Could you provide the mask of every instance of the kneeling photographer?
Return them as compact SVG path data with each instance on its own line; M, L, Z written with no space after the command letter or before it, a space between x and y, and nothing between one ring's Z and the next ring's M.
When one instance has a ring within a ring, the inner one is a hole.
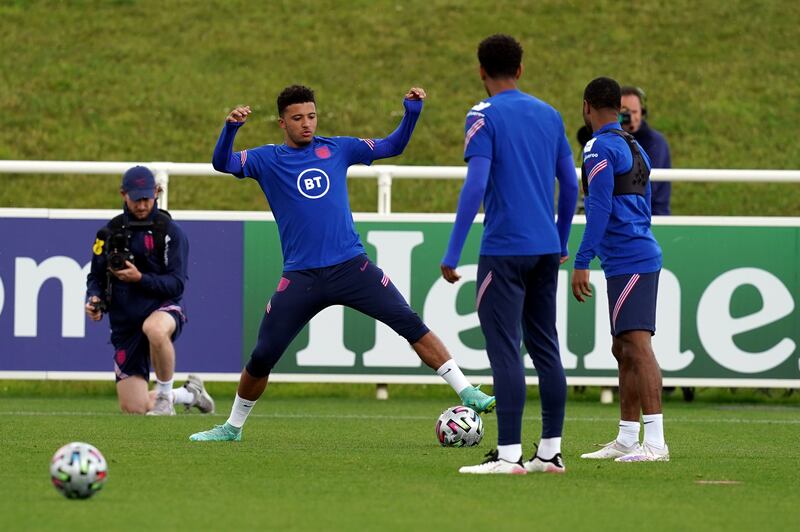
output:
M87 279L87 294L86 313L94 321L101 321L103 314L108 314L111 330L118 397L121 410L126 413L157 415L175 415L174 403L183 404L187 409L194 405L203 412L213 412L214 404L199 378L190 375L184 386L173 389L175 358L174 341L180 334L186 319L181 303L187 276L189 244L184 233L167 212L158 209L156 199L160 190L151 171L144 166L134 166L124 173L120 192L124 201L122 214L114 218L98 231L92 250L91 270ZM155 389L148 393L148 385L151 362L157 378Z

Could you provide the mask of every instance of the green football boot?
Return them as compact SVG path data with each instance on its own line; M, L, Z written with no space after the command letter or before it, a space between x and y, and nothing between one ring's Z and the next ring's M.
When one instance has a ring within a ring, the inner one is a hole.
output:
M212 429L193 434L188 438L192 441L241 441L241 436L242 430L232 426L226 422L224 425L215 425Z
M480 391L480 386L471 386L466 388L459 394L463 405L472 409L479 413L487 413L493 411L496 405L496 401L494 396L490 396Z

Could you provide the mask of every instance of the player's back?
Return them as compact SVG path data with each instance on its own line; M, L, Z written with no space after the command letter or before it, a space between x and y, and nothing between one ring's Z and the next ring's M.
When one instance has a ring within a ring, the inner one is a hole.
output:
M602 238L596 250L606 276L611 276L635 273L649 273L661 268L662 252L651 230L650 181L648 177L642 194L612 192L617 176L624 175L633 170L634 159L631 148L623 137L611 130L622 131L617 124L602 127L584 149L584 158L594 166L601 167L614 176L606 185L606 194L611 196L610 207L607 224ZM605 201L591 195L586 204L587 215L594 209L606 210ZM648 175L651 169L651 163L648 155L638 142L634 141L637 145ZM595 179L608 177L597 175Z
M558 112L548 104L532 96L517 90L510 90L497 94L473 107L467 118L467 135L465 143L465 159L475 156L486 156L492 159L489 181L484 199L485 215L485 228L481 251L485 255L540 255L560 252L561 246L554 220L554 204L556 161L563 157L571 157L571 152L565 135L563 122Z

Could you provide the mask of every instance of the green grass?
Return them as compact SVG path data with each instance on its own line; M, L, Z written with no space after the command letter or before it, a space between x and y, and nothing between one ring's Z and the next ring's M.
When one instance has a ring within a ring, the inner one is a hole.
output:
M462 527L474 530L580 530L595 529L642 530L776 530L792 528L800 517L797 464L800 456L796 440L800 407L796 397L764 403L760 398L748 405L704 401L688 404L674 398L666 403L666 429L673 461L663 464L619 464L580 461L578 454L613 437L618 413L616 405L598 405L593 391L569 399L563 451L569 472L565 476L467 477L457 474L460 465L477 463L496 438L495 415L485 415L486 439L477 449L443 449L434 441L433 424L440 411L453 402L447 387L393 387L390 401L374 401L369 386L275 385L258 405L247 424L241 444L198 444L187 441L188 434L224 420L225 416L180 415L174 418L129 417L117 414L109 383L49 388L50 396L35 396L14 384L2 383L0 409L0 469L0 528L7 530L76 530L94 528L121 530L424 530ZM110 464L108 485L94 498L87 501L66 501L48 484L47 469L50 456L60 445L72 440L92 442L104 453ZM539 428L538 403L532 390L525 421L524 442L535 440ZM231 384L214 385L220 413L229 411ZM700 485L698 481L738 481L731 485Z
M800 4L791 0L644 1L624 6L610 0L586 2L503 0L494 3L449 0L369 1L324 0L310 4L224 0L203 2L140 0L55 2L51 1L1 0L0 49L0 159L208 161L224 117L231 106L248 102L255 110L250 124L241 132L237 146L244 147L282 140L275 122L274 97L289 83L306 83L317 89L321 135L383 136L392 129L399 119L401 96L410 85L424 85L431 97L406 154L391 163L418 165L461 165L464 112L485 95L476 73L475 47L482 37L498 30L516 35L524 45L526 71L520 87L550 102L561 111L571 140L581 121L580 104L584 84L597 75L610 75L648 90L651 123L669 138L676 168L800 168L800 152L795 141L800 105L794 93L800 53L795 22L800 16ZM675 214L797 215L800 211L800 187L789 185L680 183L675 188L673 200ZM116 208L118 177L0 176L0 206ZM175 177L171 183L172 209L264 209L266 203L255 183L236 183L233 179ZM410 181L395 186L393 209L410 212L454 211L460 183L438 182L433 195L429 181ZM351 183L353 209L373 212L376 203L374 182Z

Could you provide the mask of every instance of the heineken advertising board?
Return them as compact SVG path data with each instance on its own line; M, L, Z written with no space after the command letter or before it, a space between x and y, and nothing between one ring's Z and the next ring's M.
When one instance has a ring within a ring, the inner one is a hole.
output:
M665 255L660 279L656 334L652 342L667 384L800 387L799 323L797 310L800 219L675 217L656 219L653 229ZM91 374L110 374L111 358L107 325L98 326L82 317L85 276L95 232L114 211L0 210L0 377L86 378ZM186 301L189 320L177 345L177 370L228 380L236 379L256 340L260 321L281 274L281 252L275 222L265 213L174 212L174 217L188 233L191 245ZM453 215L363 215L356 215L356 225L367 251L428 325L441 338L461 367L478 383L492 380L475 306L477 262L482 225L476 223L467 241L458 270L463 279L453 286L441 278L439 267L452 225ZM333 307L324 310L296 337L273 372L273 380L392 382L438 382L405 341L385 326L349 308ZM570 261L559 271L558 328L562 360L572 384L612 384L616 377L616 361L612 358L604 277L595 260L591 277L595 296L586 304L576 302L569 291ZM576 217L569 248L574 256L583 231L582 218ZM530 382L536 383L535 371L526 356Z

